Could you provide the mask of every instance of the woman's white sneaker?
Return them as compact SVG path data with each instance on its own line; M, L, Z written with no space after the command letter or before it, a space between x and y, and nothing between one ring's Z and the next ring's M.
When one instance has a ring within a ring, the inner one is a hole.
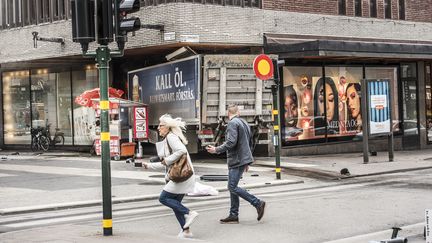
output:
M185 226L184 224L183 229L187 229L194 221L197 216L199 215L198 212L194 211L190 211L188 215L187 213L185 216Z
M193 238L193 236L192 232L188 231L190 232L181 231L178 235L177 237L180 238Z

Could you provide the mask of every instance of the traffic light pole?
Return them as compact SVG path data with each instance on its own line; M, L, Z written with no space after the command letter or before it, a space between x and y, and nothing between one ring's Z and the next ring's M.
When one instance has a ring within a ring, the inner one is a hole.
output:
M103 236L110 236L113 234L112 227L112 204L111 189L110 148L109 116L109 98L108 91L109 63L112 57L118 57L123 55L123 51L111 51L106 45L101 45L96 50L96 52L85 52L84 57L95 57L97 62L99 71L99 85L100 99L99 106L100 110L101 134L100 132L101 152L102 184L103 212Z
M280 139L279 118L279 110L278 87L280 87L276 84L271 86L273 99L273 107L272 111L273 119L273 127L274 129L273 142L275 150L275 154L276 166L275 170L276 174L276 179L281 179L280 155Z
M109 71L109 63L112 57L119 57L123 56L124 45L127 40L127 33L139 30L141 26L140 19L136 17L126 18L127 14L140 11L140 0L105 0L101 1L91 0L71 0L72 24L72 38L73 42L80 42L84 57L89 57L96 58L99 71L100 113L101 131L100 135L101 149L102 185L103 209L103 236L109 236L113 234L112 227L112 209L111 186L110 151L109 110L108 81ZM114 41L114 33L119 50L112 51L108 48L108 44ZM88 44L95 41L100 45L95 51L88 51Z
M100 137L101 145L102 179L103 212L103 234L106 236L112 235L112 209L111 186L110 151L110 143L109 120L109 110L108 89L109 61L111 60L109 47L105 46L99 46L96 51L96 59L98 64L99 74L100 100L100 112L101 130Z

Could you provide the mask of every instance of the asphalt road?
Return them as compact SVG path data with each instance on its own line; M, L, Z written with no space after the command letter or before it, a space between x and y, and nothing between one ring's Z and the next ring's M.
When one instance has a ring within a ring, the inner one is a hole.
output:
M240 225L220 225L218 220L226 216L229 209L229 198L226 192L216 197L192 198L185 200L186 205L200 213L199 217L192 227L195 239L204 242L291 242L295 243L310 242L366 242L390 238L389 229L394 226L403 227L400 236L408 237L409 242L424 242L423 235L424 210L432 207L432 181L431 170L420 171L338 181L308 181L303 184L255 189L249 190L267 202L266 214L261 222L257 222L255 209L243 202L240 209ZM138 232L142 235L147 235L154 240L159 236L170 237L175 240L179 227L172 212L161 205L155 200L114 205L113 212L113 227L115 236L122 237ZM74 209L6 216L0 218L0 230L9 234L0 234L0 241L13 242L17 242L26 238L12 238L11 233L25 229L37 230L50 225L66 225L70 228L84 226L100 228L100 206ZM38 236L32 240L45 242L47 235L34 233ZM160 238L161 242L165 242L167 238ZM129 242L124 237L122 241Z

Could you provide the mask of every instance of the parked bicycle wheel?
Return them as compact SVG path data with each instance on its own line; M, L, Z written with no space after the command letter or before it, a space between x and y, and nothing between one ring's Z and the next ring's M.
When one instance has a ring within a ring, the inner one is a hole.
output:
M39 150L39 142L37 137L33 137L31 143L31 150L34 151L34 152Z
M59 135L61 136L55 136L54 141L54 145L58 144L63 145L64 145L64 143L65 139L63 135Z
M47 151L49 148L50 142L48 138L44 136L40 136L39 139L39 144L40 148L44 151Z

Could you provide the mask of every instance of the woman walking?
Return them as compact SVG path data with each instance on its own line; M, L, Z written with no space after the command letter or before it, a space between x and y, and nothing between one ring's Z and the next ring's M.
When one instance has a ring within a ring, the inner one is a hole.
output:
M163 152L158 151L158 155L161 159L161 163L143 163L143 167L146 169L165 169L165 179L167 182L162 191L159 198L160 203L172 209L180 225L181 230L177 237L184 238L189 238L193 237L190 226L198 215L197 211L191 211L181 203L184 196L188 193L193 191L195 184L195 180L194 175L182 182L175 182L169 178L169 172L175 162L179 160L185 154L187 158L187 162L192 170L193 171L191 160L186 148L187 140L183 133L186 127L185 122L180 119L182 118L172 118L170 115L166 114L159 118L160 123L158 127L159 135L165 139L161 142L163 145Z

